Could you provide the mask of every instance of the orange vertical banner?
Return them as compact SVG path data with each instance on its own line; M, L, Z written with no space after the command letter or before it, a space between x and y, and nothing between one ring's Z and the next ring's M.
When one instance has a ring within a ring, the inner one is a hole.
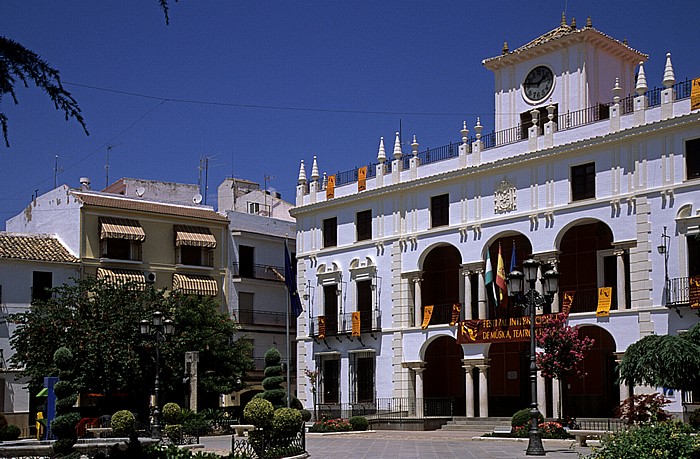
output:
M609 316L610 306L611 308L612 292L612 287L600 287L598 290L598 303L596 312L596 316Z
M563 291L562 306L562 310L561 312L566 315L568 315L572 306L574 297L575 291L565 291L564 293Z
M700 109L700 78L692 79L691 96L691 110Z
M334 192L336 181L336 177L335 175L331 175L327 177L326 194L326 199L330 199L334 198Z
M358 192L366 190L366 186L367 170L368 170L367 166L363 166L358 169Z
M459 322L460 317L461 305L460 303L454 303L452 306L452 310L450 326L454 326L457 322Z
M361 324L360 317L361 313L359 312L352 312L352 336L355 337L359 337L360 335L361 328L360 327L360 322Z
M423 321L421 327L423 329L427 328L430 322L432 315L434 306L430 305L431 306L425 306L424 308Z
M318 337L321 339L325 339L326 329L325 316L319 316L318 319Z
M689 278L689 304L691 309L696 309L700 308L700 276L693 276Z

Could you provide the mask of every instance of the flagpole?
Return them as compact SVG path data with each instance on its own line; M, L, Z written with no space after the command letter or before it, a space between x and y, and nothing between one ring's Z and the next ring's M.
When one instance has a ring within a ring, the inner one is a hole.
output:
M291 404L291 390L290 367L290 334L289 330L290 324L290 293L287 282L285 282L285 289L287 293L286 298L286 315L285 313L286 321L286 361L287 363L286 368L287 390L287 408L290 408ZM285 233L285 257L286 258L288 253L287 240L287 233ZM285 265L288 261L285 259Z

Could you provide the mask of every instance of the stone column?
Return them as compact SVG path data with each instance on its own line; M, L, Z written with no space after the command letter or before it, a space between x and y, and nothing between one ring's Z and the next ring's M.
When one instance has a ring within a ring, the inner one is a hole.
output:
M473 370L474 366L468 364L464 364L463 367L465 370L465 387L466 409L466 416L470 418L474 418L474 382L472 370Z
M468 270L466 270L462 273L464 281L463 283L464 297L462 309L463 311L462 317L466 320L472 320L472 309L471 300L472 292L471 287L470 276L471 272Z
M633 391L629 385L621 383L619 386L619 391L620 403L633 395ZM616 366L619 365L624 355L624 352L614 352Z
M489 365L485 364L483 365L477 365L479 372L479 417L488 417L488 377L487 373Z
M197 412L198 388L198 373L199 351L189 351L185 353L185 366L189 380L189 402L188 406L191 411Z
M414 286L414 327L420 327L422 323L422 302L421 283L422 279L418 278L413 278Z
M424 415L423 407L424 407L423 382L423 373L425 368L420 367L414 369L416 376L416 395L415 393L416 401L416 416L421 419Z
M626 281L625 270L624 255L625 251L621 249L613 251L616 257L617 279L617 309L622 310L627 309L626 294Z
M478 274L478 319L485 319L487 315L487 301L485 281L484 276L484 271L479 269Z

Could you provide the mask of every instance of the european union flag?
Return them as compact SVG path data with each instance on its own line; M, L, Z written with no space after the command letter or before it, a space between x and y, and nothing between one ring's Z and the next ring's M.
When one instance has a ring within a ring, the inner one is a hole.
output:
M285 282L288 292L290 301L291 311L296 317L299 317L303 311L297 288L295 275L291 263L291 258L285 242Z

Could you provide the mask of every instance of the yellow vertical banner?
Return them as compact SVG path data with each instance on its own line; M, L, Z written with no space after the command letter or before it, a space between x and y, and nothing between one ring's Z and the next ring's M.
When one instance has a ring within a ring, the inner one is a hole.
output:
M423 329L427 328L430 322L432 315L434 306L432 305L428 305L430 306L424 306L423 321L421 327Z
M460 303L454 303L452 306L452 310L450 326L454 326L455 324L459 322L460 317L461 305Z
M563 295L562 300L562 308L561 312L566 315L568 315L572 306L574 297L575 291L564 291L562 295Z
M318 335L319 339L325 339L326 329L325 316L319 316L318 319Z
M368 170L367 166L363 166L358 169L358 192L360 192L366 190L366 186L367 170Z
M700 308L700 276L693 276L689 278L689 300L690 308L695 309Z
M609 316L610 306L611 308L612 292L612 287L602 287L598 289L598 303L596 312L596 316Z
M360 317L361 313L359 312L352 312L352 336L355 337L359 337L361 328L360 325L361 324Z
M330 199L334 198L334 190L336 182L336 177L335 175L331 175L327 177L326 194L326 199Z
M691 110L700 109L700 78L692 79L691 94Z

